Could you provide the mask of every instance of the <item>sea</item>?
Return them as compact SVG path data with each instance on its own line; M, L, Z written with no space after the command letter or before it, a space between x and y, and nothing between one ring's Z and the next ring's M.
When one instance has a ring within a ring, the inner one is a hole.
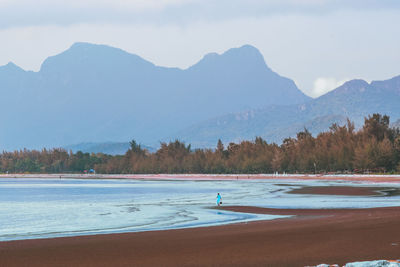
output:
M0 241L115 233L161 230L209 226L236 223L245 223L257 220L271 220L291 216L262 215L225 211L221 209L215 209L217 192L222 195L222 205L235 205L277 208L362 208L396 206L400 205L400 195L360 196L341 196L288 194L291 190L307 186L328 186L332 185L377 187L377 184L343 181L309 181L288 179L270 180L219 180L207 181L108 179L86 179L0 178ZM385 189L389 186L399 190L400 184L384 184Z

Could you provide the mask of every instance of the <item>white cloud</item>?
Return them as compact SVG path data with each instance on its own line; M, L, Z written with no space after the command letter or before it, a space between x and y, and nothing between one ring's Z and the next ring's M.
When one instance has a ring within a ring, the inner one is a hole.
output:
M66 25L90 23L157 24L162 25L169 24L182 25L195 22L204 22L256 18L262 18L279 15L295 15L320 16L345 11L357 11L400 10L400 1L394 0L275 0L262 1L258 0L135 0L6 0L0 0L0 28L23 27L42 25Z
M340 79L325 77L318 77L314 82L314 86L312 91L311 94L312 97L317 97L322 95L342 85L347 81L350 79Z

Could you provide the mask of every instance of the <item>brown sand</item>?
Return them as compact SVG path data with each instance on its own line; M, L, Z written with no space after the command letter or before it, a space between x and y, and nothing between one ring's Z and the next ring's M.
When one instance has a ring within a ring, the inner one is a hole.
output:
M227 210L256 213L298 215L293 218L212 227L135 233L87 236L49 239L0 242L0 266L197 266L301 266L325 263L342 263L360 260L387 259L400 259L400 207L366 209L312 210L291 210L248 207L223 207Z
M328 195L334 195L357 196L380 196L389 194L391 195L398 194L398 188L368 187L364 187L342 186L307 186L300 188L292 190L287 193L296 194L305 194Z

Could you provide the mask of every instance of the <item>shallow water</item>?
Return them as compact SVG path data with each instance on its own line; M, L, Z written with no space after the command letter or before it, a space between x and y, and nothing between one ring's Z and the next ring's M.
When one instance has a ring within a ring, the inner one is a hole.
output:
M287 216L247 214L211 209L215 204L217 192L221 193L223 205L250 205L277 208L359 208L393 206L400 205L400 196L370 197L360 197L308 195L287 194L290 190L304 186L351 185L377 187L377 184L366 184L342 182L278 180L238 181L164 181L118 180L60 179L0 179L0 241L107 233L116 233L205 226L256 220L274 219ZM393 187L399 188L400 184L392 184Z

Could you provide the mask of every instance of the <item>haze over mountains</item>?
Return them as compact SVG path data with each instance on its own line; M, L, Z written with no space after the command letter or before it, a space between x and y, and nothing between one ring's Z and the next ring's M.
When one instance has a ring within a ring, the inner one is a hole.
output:
M211 146L217 139L237 141L253 139L256 134L270 141L279 143L285 138L295 136L297 132L307 129L314 134L328 130L333 123L344 124L348 118L355 122L356 127L360 127L363 123L365 117L373 113L388 114L393 122L400 117L400 76L384 81L374 81L369 84L362 80L351 80L334 90L324 95L303 104L283 105L275 105L260 109L255 109L247 111L225 115L196 124L180 132L177 136L183 140L194 140L198 142L192 142L194 146ZM397 126L396 122L393 126Z
M140 57L112 47L85 43L76 43L63 53L46 59L38 72L26 71L11 63L0 67L0 83L2 124L0 128L0 149L56 147L85 142L126 142L134 138L139 142L152 146L157 145L159 141L179 138L198 147L214 147L220 137L225 143L262 136L269 141L279 142L285 138L306 127L315 133L328 128L332 122L342 122L348 117L360 123L363 117L374 112L389 114L394 119L400 118L400 78L396 77L387 81L367 83L360 80L351 81L331 92L316 99L312 99L302 93L291 79L280 76L269 68L258 50L249 45L231 49L222 54L211 53L188 69L169 68L157 66Z
M104 153L110 155L122 155L126 153L130 147L130 143L128 142L106 142L100 143L90 142L86 143L82 143L64 146L63 148L74 153L80 151L84 153ZM152 147L145 146L141 146L142 148L147 150L150 152L154 152L157 150Z

